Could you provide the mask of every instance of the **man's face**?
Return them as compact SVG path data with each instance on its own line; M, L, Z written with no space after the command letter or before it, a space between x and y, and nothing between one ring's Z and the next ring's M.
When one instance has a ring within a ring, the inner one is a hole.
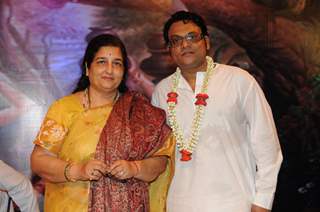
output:
M197 25L192 22L184 23L183 21L179 21L172 24L170 28L168 33L169 37L170 51L172 57L179 67L183 70L193 70L202 71L200 70L196 70L205 67L206 59L206 53L210 47L209 40L207 36L203 37L201 33L201 29Z

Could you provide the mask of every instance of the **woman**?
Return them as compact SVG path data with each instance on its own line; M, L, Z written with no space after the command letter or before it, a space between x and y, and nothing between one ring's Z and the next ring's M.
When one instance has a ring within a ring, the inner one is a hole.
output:
M172 176L171 156L174 150L174 143L169 130L165 123L165 115L163 111L150 105L147 99L137 93L131 92L122 93L125 89L125 80L128 69L128 60L125 48L120 39L112 35L99 35L91 40L86 50L82 65L83 73L75 93L58 100L50 108L44 120L39 133L34 143L36 144L31 157L32 170L47 181L45 197L45 211L147 211L151 209L155 211L163 211L165 207L165 198L168 186ZM153 181L150 188L150 205L149 202L149 184Z

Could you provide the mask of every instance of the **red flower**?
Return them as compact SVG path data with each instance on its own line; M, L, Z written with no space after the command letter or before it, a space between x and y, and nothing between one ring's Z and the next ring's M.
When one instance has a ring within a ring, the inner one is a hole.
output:
M206 98L207 100L209 96L205 93L200 93L196 95L197 101L196 100L195 105L201 105L205 106L207 105L206 100Z
M175 92L171 92L167 94L168 100L167 98L167 103L171 102L175 102L173 103L177 104L177 100L178 94Z
M192 159L191 156L193 154L188 151L183 149L183 150L180 151L181 155L181 159L179 160L184 161L188 161Z

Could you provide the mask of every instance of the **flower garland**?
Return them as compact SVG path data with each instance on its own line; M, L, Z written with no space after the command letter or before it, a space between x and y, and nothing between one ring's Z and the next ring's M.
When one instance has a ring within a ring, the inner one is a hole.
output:
M182 131L180 126L177 121L176 112L176 106L178 102L177 99L178 95L177 90L179 82L181 75L181 71L179 67L177 69L175 73L173 78L171 92L167 93L168 99L167 98L168 108L168 120L171 127L174 135L176 139L178 149L181 154L181 161L187 161L191 160L191 156L198 142L199 138L200 126L204 113L204 109L207 104L206 100L209 98L208 94L206 93L210 76L213 72L216 65L211 57L207 56L206 58L207 62L207 68L204 80L201 88L201 92L196 95L196 103L195 101L196 109L195 114L192 122L191 135L190 139L187 141L184 139Z

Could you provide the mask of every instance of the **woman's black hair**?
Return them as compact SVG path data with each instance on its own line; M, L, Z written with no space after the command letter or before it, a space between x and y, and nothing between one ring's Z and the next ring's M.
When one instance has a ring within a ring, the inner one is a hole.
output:
M124 75L122 80L118 88L119 92L124 93L127 89L125 82L126 84L126 81L128 73L129 64L127 52L125 47L122 41L118 37L111 34L102 34L95 37L89 42L82 60L81 66L82 74L79 80L76 88L73 92L73 93L84 90L89 87L90 83L88 76L86 76L86 69L89 68L96 54L99 50L101 47L106 46L118 47L120 48L123 60L124 70Z

